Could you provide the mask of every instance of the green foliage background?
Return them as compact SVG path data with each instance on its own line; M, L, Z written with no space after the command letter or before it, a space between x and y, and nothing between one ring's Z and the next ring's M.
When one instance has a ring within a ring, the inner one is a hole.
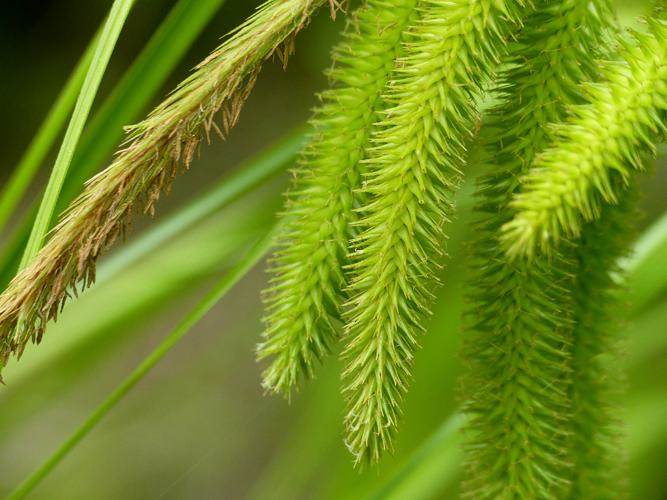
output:
M459 213L450 231L450 262L444 272L447 285L442 289L415 361L415 379L409 392L394 457L386 457L374 471L356 472L342 443L344 404L338 393L340 366L332 356L312 383L292 397L291 404L263 394L254 349L259 340L261 307L259 292L266 283L262 265L247 276L34 492L33 498L63 499L170 498L340 499L375 498L456 498L460 456L447 419L458 409L457 380L460 373L460 323L470 231L471 181L459 193ZM12 361L3 374L8 387L0 388L0 493L9 491L51 453L190 309L209 286L236 262L244 249L273 223L289 176L283 172L227 207L213 212L170 237L168 241L128 266L127 256L155 225L172 221L242 162L303 123L326 81L321 72L329 65L329 51L343 25L322 12L296 42L296 52L285 73L278 62L266 65L237 125L226 142L203 148L191 171L176 183L173 194L159 204L158 221L138 220L129 241L102 260L99 284L70 305L38 349L29 349L19 367ZM15 2L0 15L0 111L0 186L4 183L108 9L111 2L55 0L48 2ZM628 367L627 434L633 499L667 498L667 286L659 278L666 261L657 256L632 276L626 325L622 327ZM92 112L108 96L175 1L138 0L123 31ZM245 19L259 2L227 0L151 100L131 121L136 121L217 44L218 38ZM639 234L667 211L667 169L663 168L667 151L663 151L653 174L642 183L644 217L636 223ZM27 198L38 197L54 156L50 156ZM620 2L625 21L642 12L643 2ZM111 151L95 142L97 168L104 167ZM14 216L2 237L6 246L20 220ZM77 193L82 181L72 174L65 189ZM109 118L108 127L120 127Z

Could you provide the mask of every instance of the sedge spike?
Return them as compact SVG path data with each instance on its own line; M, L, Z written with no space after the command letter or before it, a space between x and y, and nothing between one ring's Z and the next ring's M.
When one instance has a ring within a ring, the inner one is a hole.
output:
M327 0L268 0L217 49L196 67L195 71L142 122L128 129L127 140L110 166L87 183L83 193L70 206L53 232L49 241L32 262L18 274L0 298L0 367L5 365L12 352L19 358L27 343L40 341L48 321L56 319L67 300L81 288L89 286L95 281L95 263L102 252L124 233L130 222L134 207L142 207L145 212L152 215L161 192L167 189L179 169L188 168L202 140L209 140L211 133L224 134L237 122L242 105L250 91L263 62L275 54L285 63L293 48L293 36L305 26L314 11L325 4ZM214 121L221 110L221 126Z
M490 113L490 130L487 145L493 170L482 178L477 193L476 237L472 262L474 277L470 311L471 331L464 350L469 366L465 385L467 397L465 410L469 415L466 449L467 468L466 499L566 498L571 484L570 439L573 419L569 389L572 377L571 345L573 324L573 257L569 248L548 258L508 262L499 240L500 228L512 217L511 198L520 187L517 179L530 169L534 159L550 144L550 125L565 119L568 106L583 102L583 96L577 90L582 82L594 79L596 74L595 53L611 20L607 0L542 0L536 4L536 11L525 20L524 28L507 61L498 85L503 102Z
M360 165L371 128L382 102L381 94L400 46L401 35L414 10L416 0L369 0L352 15L343 34L343 40L333 51L333 66L328 74L332 87L321 95L322 103L311 120L314 130L302 154L300 164L296 170L293 190L288 193L285 212L286 224L278 239L278 248L272 262L270 287L265 293L266 311L264 341L258 349L260 359L272 358L263 375L265 389L289 395L301 378L312 378L315 364L327 354L338 338L334 324L338 316L339 296L345 286L344 267L350 231L350 222L355 219L353 192L360 184Z
M347 404L346 443L357 463L377 462L384 450L390 450L411 375L412 362L431 302L440 260L444 253L444 227L453 212L453 198L465 166L466 144L474 133L478 114L477 105L484 83L492 74L520 17L522 4L516 1L480 0L424 0L417 5L419 18L407 31L403 56L398 58L384 97L387 106L375 127L364 164L365 174L360 196L366 200L356 225L360 234L351 241L349 300L346 307L343 389Z
M523 188L512 203L518 215L503 227L503 242L511 259L521 256L532 258L538 251L549 252L563 238L579 236L583 223L599 218L603 204L616 204L633 174L644 170L643 156L647 154L655 155L655 148L660 138L665 136L667 112L667 17L661 9L654 18L647 20L649 29L647 33L634 32L632 39L621 38L620 59L603 64L603 82L587 86L588 103L573 108L571 118L557 129L557 138L549 149L542 154L531 171L521 180Z
M622 192L618 205L605 205L598 220L584 225L574 256L578 271L573 288L573 315L572 380L571 395L573 419L571 491L568 498L572 500L584 499L615 500L627 497L627 485L624 478L626 461L623 448L622 417L619 400L624 381L622 370L618 369L619 349L616 335L618 318L614 311L623 310L620 303L619 279L622 275L618 263L628 252L633 217L636 213L636 185Z

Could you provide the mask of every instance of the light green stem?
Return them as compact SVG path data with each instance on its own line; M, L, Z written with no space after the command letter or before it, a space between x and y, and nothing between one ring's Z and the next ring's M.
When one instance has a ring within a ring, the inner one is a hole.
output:
M275 226L269 233L258 242L246 255L204 298L181 322L141 363L109 396L103 403L99 405L80 427L33 473L22 483L8 495L8 499L13 500L25 498L88 434L111 409L135 386L142 380L145 376L226 294L229 290L245 276L269 250L273 242L275 231Z
M182 58L184 54L226 0L179 0L159 27L118 84L88 123L82 135L71 163L56 206L56 212L62 211L80 191L86 180L93 175L121 140L124 126L136 120ZM28 238L37 207L33 206L16 226L11 238L6 244L0 257L0 288L4 288L13 276L20 258L20 253ZM50 147L60 129L59 125L48 147ZM76 98L77 89L71 99L70 110ZM85 75L85 68L81 76L81 82ZM95 45L91 45L91 56Z
M64 180L98 89L121 30L135 0L115 0L98 41L69 124L55 163L25 250L20 265L20 269L24 268L37 253L44 242Z

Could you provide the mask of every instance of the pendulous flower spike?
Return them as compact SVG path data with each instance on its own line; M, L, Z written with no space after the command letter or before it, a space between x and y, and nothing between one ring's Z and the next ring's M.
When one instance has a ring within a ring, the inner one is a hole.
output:
M325 4L327 0L268 0L217 49L203 61L185 81L142 122L129 128L126 141L109 167L88 182L83 193L70 206L53 232L48 242L31 263L19 273L0 297L0 367L5 366L11 353L20 356L28 342L40 342L48 320L55 320L68 298L70 290L91 285L95 278L95 265L100 254L120 236L124 234L134 206L142 206L145 213L153 215L160 194L169 187L178 170L189 167L202 139L212 132L226 133L236 123L243 103L248 96L263 62L275 53L284 61L293 46L291 39L307 22L314 11ZM213 121L221 113L221 128Z
M384 96L387 105L374 129L364 164L366 170L363 186L358 195L364 202L359 210L360 220L354 224L359 233L351 242L349 300L345 311L344 392L347 403L347 446L358 462L377 462L384 451L390 449L411 375L413 359L432 300L439 260L444 256L444 228L453 212L453 195L458 187L466 159L466 144L473 136L478 113L477 104L483 86L492 74L522 13L522 2L497 0L422 0L418 5L419 18L409 29L404 45L404 54L398 58Z
M572 356L574 328L578 319L574 313L573 289L578 272L572 244L549 256L537 256L530 261L509 261L500 240L501 229L513 215L512 197L521 187L517 179L526 173L552 139L552 124L565 120L569 106L585 102L580 83L596 79L596 53L611 22L608 0L542 0L537 2L535 12L524 20L524 28L507 61L498 83L501 102L491 113L486 147L492 170L482 178L477 193L476 237L473 246L473 288L469 313L471 328L464 349L469 374L465 380L466 400L465 410L469 414L466 453L467 470L466 497L476 499L567 498L573 483L572 472L574 461L570 443L575 417L571 402L571 384L574 377Z
M581 237L577 239L574 257L577 273L573 286L573 328L571 401L573 417L573 429L571 443L572 468L569 500L588 498L611 500L627 498L626 461L622 438L622 408L619 402L624 386L623 370L619 369L619 340L615 337L619 314L623 309L619 299L622 274L617 263L628 253L632 223L636 218L636 182L631 180L631 185L621 193L618 205L606 205L602 207L599 220L587 223L582 228Z
M301 379L312 377L315 366L330 350L337 339L335 322L338 318L339 298L345 286L344 268L348 241L352 233L351 222L356 218L354 190L360 186L361 166L371 127L382 104L381 94L399 49L402 32L413 15L416 0L369 0L349 18L341 43L333 50L333 66L328 73L332 87L321 95L322 103L311 120L314 131L305 147L295 175L294 186L288 194L284 216L287 220L271 265L271 286L265 293L266 312L264 342L258 346L259 358L272 358L263 376L265 389L288 395Z
M604 63L602 71L602 83L587 86L588 103L573 107L570 118L556 129L557 138L548 150L541 154L533 169L522 178L522 189L511 203L518 214L503 226L503 243L510 257L532 258L539 252L550 252L563 238L580 236L583 223L598 219L604 204L616 204L633 175L643 170L643 156L655 154L656 143L665 136L667 113L667 17L661 8L648 22L648 33L634 32L631 38L621 40L620 59Z

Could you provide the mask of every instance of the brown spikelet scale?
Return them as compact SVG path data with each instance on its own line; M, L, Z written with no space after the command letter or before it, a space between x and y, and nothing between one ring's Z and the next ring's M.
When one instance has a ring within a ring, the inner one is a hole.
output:
M94 283L96 261L102 252L129 229L134 208L153 216L161 193L168 191L178 170L188 170L203 138L209 139L210 130L223 137L238 121L242 106L252 90L262 63L274 55L284 64L294 49L294 35L305 26L314 11L328 0L269 0L227 38L217 49L195 68L194 72L141 123L126 128L127 138L110 166L88 182L83 192L70 206L52 233L48 242L31 263L17 275L0 298L0 367L5 366L12 352L19 358L29 340L37 344L41 339L47 322L55 319L70 296ZM330 5L333 13L339 6L331 0Z

